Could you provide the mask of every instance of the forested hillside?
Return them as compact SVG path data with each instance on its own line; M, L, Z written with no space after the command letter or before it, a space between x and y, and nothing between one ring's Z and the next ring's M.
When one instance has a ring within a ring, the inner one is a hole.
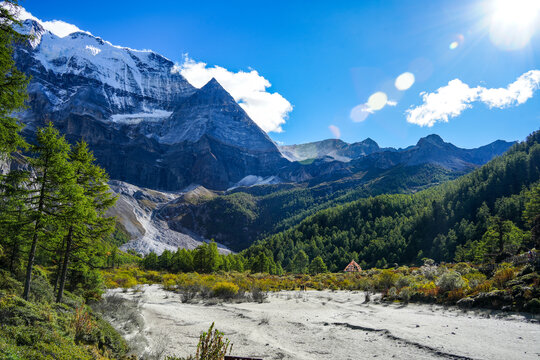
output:
M364 267L419 263L422 258L428 257L438 261L466 260L479 261L491 256L504 257L517 253L521 246L539 246L538 230L539 222L537 207L540 200L538 185L540 177L540 131L535 131L525 142L517 144L504 155L493 160L477 170L456 180L410 195L403 194L385 195L364 199L326 209L311 216L292 228L266 238L244 252L245 257L252 258L262 252L289 270L291 259L304 250L310 260L320 255L331 271L340 270L353 258Z
M206 237L227 245L237 251L244 249L254 241L268 235L287 229L320 210L362 198L387 193L410 193L459 177L463 172L450 171L432 164L424 164L412 166L398 166L387 170L371 169L337 181L329 181L313 186L306 184L301 185L285 184L237 188L222 196L196 200L189 203L178 203L170 204L163 208L162 214L168 217L172 228L187 228Z

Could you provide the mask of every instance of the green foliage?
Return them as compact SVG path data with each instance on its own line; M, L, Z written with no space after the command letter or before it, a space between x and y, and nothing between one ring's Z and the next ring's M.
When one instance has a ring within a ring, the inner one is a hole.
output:
M193 262L195 270L207 273L217 271L221 263L221 259L215 241L210 243L201 245L195 251L193 255Z
M318 256L314 258L309 266L309 273L313 275L319 274L320 273L324 273L328 271L326 265L323 260L320 256Z
M242 253L247 259L256 256L262 251L270 251L277 262L280 257L285 268L292 269L290 262L301 249L310 259L320 255L330 271L341 270L353 257L363 267L387 267L396 264L418 264L424 256L439 261L483 261L492 253L494 258L504 258L534 246L535 242L525 223L533 215L527 215L525 222L521 215L527 206L534 210L537 199L537 189L540 178L540 130L529 136L525 142L517 144L504 155L494 159L480 168L458 179L411 195L403 194L386 194L350 202L319 211L288 230L272 235L256 243ZM498 225L495 219L502 220Z
M14 30L13 25L20 23L15 16L17 0L3 1L3 5L0 9L0 157L5 159L5 156L27 146L19 133L23 126L18 119L12 115L14 112L24 107L24 103L28 96L26 90L28 79L24 74L15 67L15 62L13 59L13 43L26 41L29 37L21 34Z
M119 359L124 358L127 352L127 345L120 335L107 323L92 313L80 302L75 302L73 307L62 304L52 304L52 288L49 297L41 297L40 302L32 302L26 301L16 295L22 285L12 286L19 282L5 273L5 277L0 285L0 349L0 359L82 359L86 360L97 359ZM72 300L72 294L65 294ZM40 282L34 281L32 287ZM43 277L36 276L36 280Z
M255 241L267 235L290 228L309 216L321 210L369 196L385 193L412 193L422 189L457 177L461 175L430 164L416 166L400 167L384 170L373 169L366 173L362 171L348 178L316 184L299 185L283 184L234 189L224 195L208 198L189 205L189 212L181 212L176 220L183 226L209 238L213 238L237 251L243 250Z
M201 334L198 342L196 355L185 358L181 358L174 356L169 356L164 360L223 360L226 354L232 350L232 345L229 340L224 338L223 334L216 329L214 329L214 324L213 322L208 331Z
M307 255L304 250L300 250L294 257L292 261L290 266L291 272L296 273L306 273L309 265L309 259Z
M195 358L197 360L223 360L226 354L232 350L232 346L228 339L224 338L223 333L214 328L214 322L212 324L207 332L203 332L200 337Z

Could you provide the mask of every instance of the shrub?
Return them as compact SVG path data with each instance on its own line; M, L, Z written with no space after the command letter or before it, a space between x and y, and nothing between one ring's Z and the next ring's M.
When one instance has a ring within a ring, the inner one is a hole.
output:
M473 269L469 264L462 262L458 263L453 267L453 270L457 272L462 276L464 276L470 273Z
M263 303L266 299L268 297L267 293L263 291L258 287L254 287L251 291L251 295L254 302L255 301L259 303Z
M437 279L436 284L443 292L446 292L462 288L466 286L466 282L465 281L458 272L452 271L448 271L444 273Z
M232 346L229 340L224 338L222 333L215 329L214 328L214 322L212 324L207 332L203 332L200 336L195 359L198 360L223 360L228 351L232 350Z
M489 281L485 281L482 283L477 285L473 290L477 293L486 292L490 292L492 288L492 282L488 280Z
M235 284L230 282L224 281L223 282L219 282L214 285L212 289L214 295L219 297L226 298L230 298L235 297L239 290L239 287Z
M50 303L54 301L54 290L42 271L40 271L33 275L30 285L30 300L37 302L46 303Z
M469 282L469 286L474 289L475 288L479 285L485 282L487 278L486 277L485 275L479 272L470 272L464 276Z
M383 270L379 276L378 277L378 285L379 289L383 290L387 290L396 284L397 279L398 280L399 276L400 275L396 274L391 270Z
M400 289L404 287L407 287L414 283L414 277L410 276L401 276L396 282L396 286L399 290Z
M513 268L503 268L495 273L492 280L494 284L495 285L500 289L504 288L504 284L515 277L515 272Z
M139 283L137 281L132 275L125 273L126 274L122 274L116 279L116 283L121 287L125 289L127 289L135 286Z
M420 272L426 279L433 280L435 279L438 273L438 268L434 263L434 261L430 259L426 259L424 264L419 270Z
M94 330L95 325L90 315L83 307L78 307L76 311L72 321L72 327L74 331L76 341L80 341L90 336Z

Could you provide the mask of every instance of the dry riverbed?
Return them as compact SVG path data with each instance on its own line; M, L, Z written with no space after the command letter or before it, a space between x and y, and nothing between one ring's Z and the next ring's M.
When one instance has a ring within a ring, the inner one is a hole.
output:
M138 345L138 354L152 354L156 357L165 354L189 355L194 353L200 332L208 329L212 322L233 342L233 354L271 359L349 359L370 358L395 359L540 359L540 322L521 314L508 314L492 311L465 311L433 305L365 303L364 293L343 291L319 291L270 293L266 303L224 303L209 305L202 302L195 304L181 303L181 295L166 291L157 285L141 287L139 291L124 292L118 289L109 291L106 296L131 300L127 303L135 312L126 318L109 317L113 324L122 331L133 344Z

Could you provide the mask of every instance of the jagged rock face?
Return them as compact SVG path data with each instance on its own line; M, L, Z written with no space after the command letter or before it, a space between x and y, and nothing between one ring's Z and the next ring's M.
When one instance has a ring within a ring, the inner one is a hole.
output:
M16 48L15 57L18 67L32 77L29 87L30 108L19 115L26 125L26 133L31 136L36 127L51 121L73 142L83 139L88 142L98 161L109 173L111 178L150 188L169 190L180 190L193 182L214 189L226 189L248 175L271 176L280 168L288 164L272 141L250 118L217 81L213 80L201 89L194 88L175 69L171 61L151 51L140 51L114 46L103 40L81 31L61 38L45 30L35 20L25 20L22 32L33 34L35 39Z
M369 138L362 141L350 144L338 139L329 139L310 143L293 145L285 145L278 147L285 157L292 161L300 161L310 159L317 159L326 157L345 162L377 152L394 150L387 148L380 148L376 142Z

